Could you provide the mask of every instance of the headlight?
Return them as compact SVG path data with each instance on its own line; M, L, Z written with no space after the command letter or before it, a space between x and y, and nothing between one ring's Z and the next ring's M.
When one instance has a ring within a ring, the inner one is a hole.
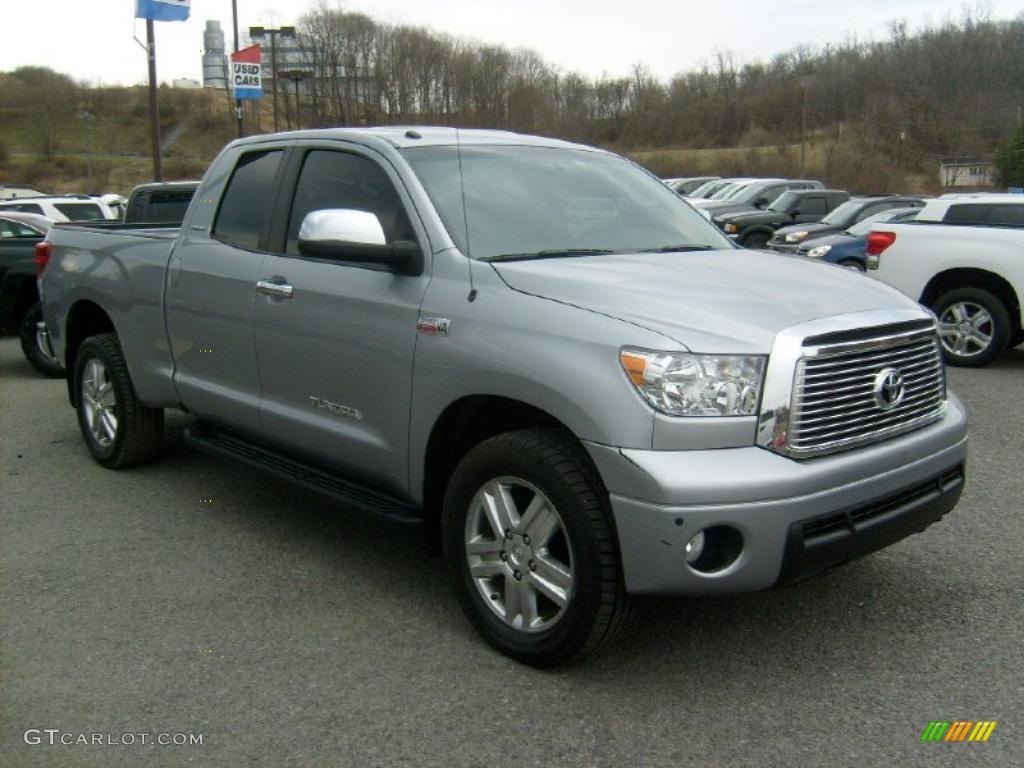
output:
M762 356L734 356L700 355L678 352L660 352L641 350L623 350L620 355L621 362L630 379L644 399L658 411L673 416L755 416L759 404L766 359Z
M785 241L788 243L794 243L799 242L806 238L809 232L803 231L798 231L796 232L788 233L785 237Z
M734 233L738 232L738 228L736 224L732 223L726 223L724 226L724 231L727 233Z
M823 257L831 251L832 247L831 245L823 245L811 249L805 253L808 258L819 259Z

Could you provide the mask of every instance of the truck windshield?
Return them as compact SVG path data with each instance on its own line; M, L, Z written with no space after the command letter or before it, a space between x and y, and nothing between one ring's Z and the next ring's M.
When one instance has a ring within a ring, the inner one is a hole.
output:
M598 253L633 253L643 251L697 250L733 247L724 236L663 183L622 158L594 151L544 147L463 145L460 156L455 146L411 148L403 152L424 186L453 240L464 254L476 259L525 256L577 256Z

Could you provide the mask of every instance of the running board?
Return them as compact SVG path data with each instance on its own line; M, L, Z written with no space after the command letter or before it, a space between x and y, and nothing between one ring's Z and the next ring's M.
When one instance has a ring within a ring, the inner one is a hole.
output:
M422 522L422 515L416 508L396 498L324 471L233 435L218 430L202 422L196 422L185 429L184 436L186 443L204 452L237 460L348 505L352 505L402 524L414 524Z

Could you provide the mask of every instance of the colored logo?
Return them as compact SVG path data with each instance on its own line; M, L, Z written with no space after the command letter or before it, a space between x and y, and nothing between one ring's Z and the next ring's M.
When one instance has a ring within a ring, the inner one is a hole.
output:
M921 742L936 742L940 741L953 742L984 742L988 741L997 724L997 721L933 721L928 724L921 737Z

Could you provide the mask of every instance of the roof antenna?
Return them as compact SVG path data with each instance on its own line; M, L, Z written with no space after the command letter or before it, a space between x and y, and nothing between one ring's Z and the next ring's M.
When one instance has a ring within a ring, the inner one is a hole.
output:
M461 147L460 129L456 126L455 131L457 153L459 172L463 214L465 239L466 245L470 290L467 298L469 302L475 301L477 294L474 283L473 276L473 259L471 255L470 237L468 223L468 213L466 203L465 185L464 180Z

